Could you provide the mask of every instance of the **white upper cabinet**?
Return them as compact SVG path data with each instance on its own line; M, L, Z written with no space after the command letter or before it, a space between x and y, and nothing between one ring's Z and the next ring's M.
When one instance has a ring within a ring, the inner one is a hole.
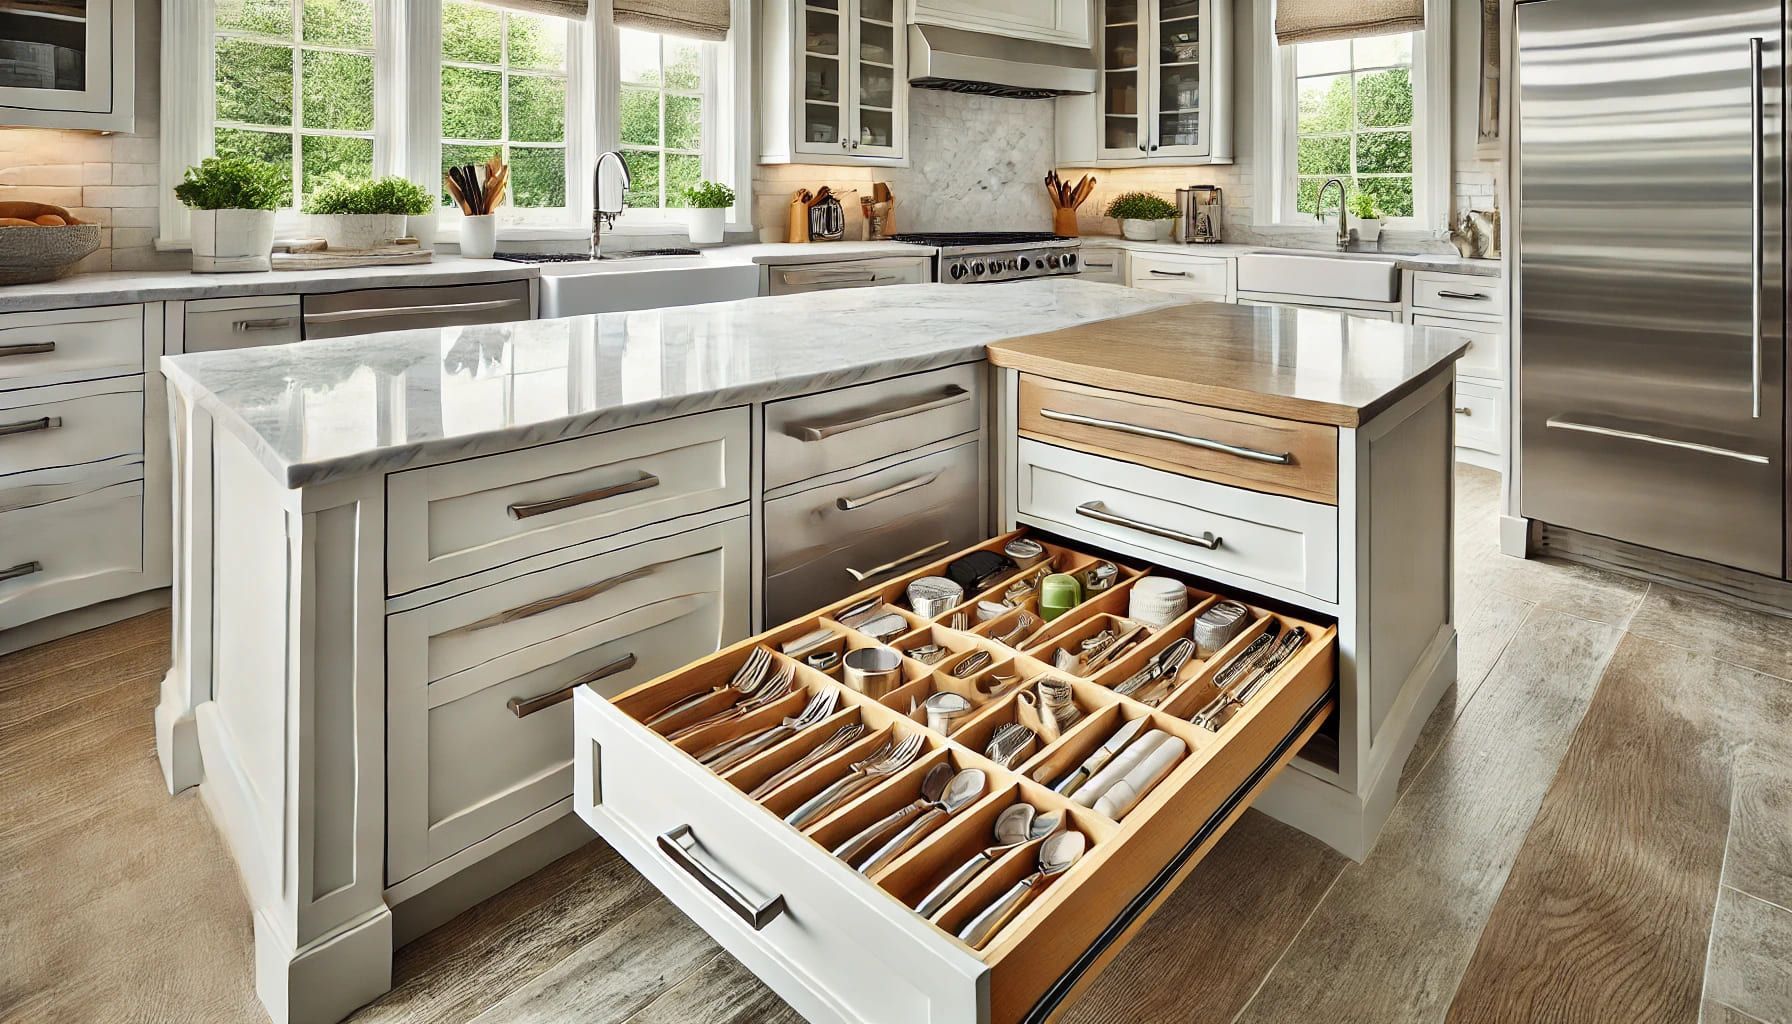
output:
M1058 101L1058 160L1065 164L1123 165L1222 163L1231 161L1231 47L1230 2L1210 0L1104 0L1097 13L1095 50L1101 76L1095 96L1064 97Z
M13 6L0 19L0 125L130 131L134 126L134 88L135 0L45 0Z
M1065 45L1090 46L1091 0L914 0L912 21Z
M905 165L907 158L906 28L902 0L768 0L763 6L762 118L760 163Z

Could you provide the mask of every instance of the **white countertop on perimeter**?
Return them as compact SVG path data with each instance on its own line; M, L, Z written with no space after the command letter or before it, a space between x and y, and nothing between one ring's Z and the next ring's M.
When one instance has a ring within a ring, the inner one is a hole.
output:
M1458 274L1483 277L1499 277L1503 268L1500 260L1466 258L1454 253L1421 253L1415 254L1366 250L1338 251L1334 249L1280 246L1273 244L1219 243L1198 245L1167 241L1137 241L1115 236L1084 236L1080 240L1084 246L1102 246L1133 251L1233 258L1250 253L1265 253L1336 257L1345 259L1386 260L1394 262L1399 269Z
M248 445L267 470L287 487L403 467L419 460L491 453L660 418L795 395L981 359L988 343L1176 305L1177 296L1062 278L982 285L925 284L809 293L685 307L495 325L417 330L258 348L163 357L162 370L172 384Z

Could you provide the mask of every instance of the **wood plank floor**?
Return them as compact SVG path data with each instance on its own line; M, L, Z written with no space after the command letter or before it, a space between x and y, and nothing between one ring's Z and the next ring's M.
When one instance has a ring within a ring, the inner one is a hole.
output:
M1562 562L1509 560L1496 553L1498 477L1464 468L1458 480L1459 679L1430 718L1400 780L1400 802L1372 855L1357 865L1297 831L1251 811L1065 1018L1081 1023L1192 1022L1435 1024L1686 1021L1716 1024L1792 1024L1792 622ZM159 612L0 659L0 1021L257 1022L249 916L225 849L193 792L168 799L155 764L151 712L166 658L167 614ZM798 1017L600 843L588 845L398 952L393 991L350 1018L357 1024L749 1024L795 1024Z

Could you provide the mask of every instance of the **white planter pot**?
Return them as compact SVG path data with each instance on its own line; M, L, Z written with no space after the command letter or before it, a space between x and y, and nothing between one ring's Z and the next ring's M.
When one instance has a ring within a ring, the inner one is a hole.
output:
M1130 219L1122 219L1121 224L1121 231L1124 238L1137 241L1153 241L1158 240L1160 227L1171 222L1165 221Z
M274 234L275 216L274 211L230 209L191 212L193 263L196 272L267 271Z
M420 216L407 216L406 221L406 234L417 240L421 249L432 250L436 241L437 225L437 213L433 212Z
M487 259L492 257L495 250L495 215L488 214L473 216L463 216L460 228L460 254L464 257L479 259Z
M1382 220L1377 218L1359 219L1354 222L1354 227L1358 240L1364 243L1374 243L1378 242L1382 229Z
M718 244L723 241L727 208L693 208L686 210L689 240L694 244Z
M406 217L402 215L370 215L337 214L333 215L311 215L312 232L324 239L330 250L367 250L389 245L396 239L406 234Z

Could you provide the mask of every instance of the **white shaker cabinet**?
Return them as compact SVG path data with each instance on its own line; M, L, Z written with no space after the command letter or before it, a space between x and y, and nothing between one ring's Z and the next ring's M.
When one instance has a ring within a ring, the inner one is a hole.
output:
M912 21L1063 45L1086 46L1090 43L1091 0L914 0Z
M903 0L768 0L761 9L761 162L891 166L907 164L907 46Z
M82 4L9 4L6 18L0 21L0 50L6 57L0 64L0 125L129 132L134 129L136 12L134 0L89 0Z
M1094 45L1100 71L1096 94L1059 98L1057 116L1058 163L1062 164L1113 166L1226 163L1232 160L1230 70L1232 41L1230 4L1211 0L1105 0L1096 12Z

